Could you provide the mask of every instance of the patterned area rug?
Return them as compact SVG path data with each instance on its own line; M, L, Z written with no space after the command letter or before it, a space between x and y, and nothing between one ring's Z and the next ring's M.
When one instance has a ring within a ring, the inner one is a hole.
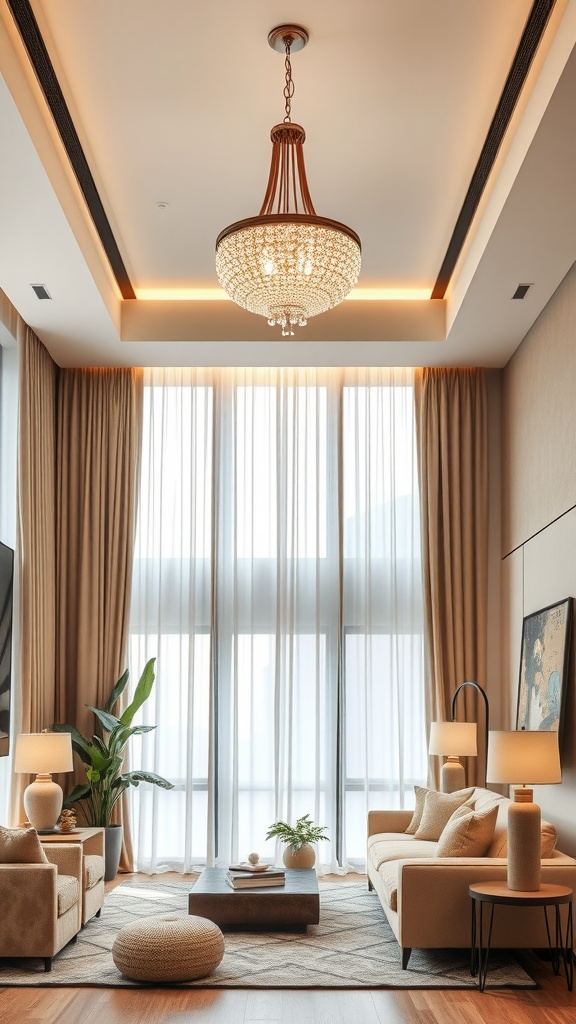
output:
M414 950L407 970L401 970L399 947L387 923L375 893L368 892L366 883L344 882L333 884L320 883L321 912L319 925L309 927L306 934L289 932L225 932L226 952L220 965L209 978L173 987L244 988L467 988L476 984L469 971L468 950ZM112 961L111 949L115 936L123 925L142 917L167 912L186 913L189 884L123 883L108 894L100 918L91 920L82 930L76 943L68 946L54 959L52 971L46 974L41 960L0 960L0 986L65 986L146 987L122 977ZM494 952L491 956L487 987L537 987L510 954Z

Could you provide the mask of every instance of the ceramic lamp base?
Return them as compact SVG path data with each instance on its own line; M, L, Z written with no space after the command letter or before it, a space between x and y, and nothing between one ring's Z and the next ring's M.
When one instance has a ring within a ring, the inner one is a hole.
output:
M444 793L452 793L464 788L465 784L465 770L463 765L459 762L458 758L449 756L443 766L441 772L441 791Z
M532 801L533 791L528 788L517 788L514 792L514 801L510 804L508 812L508 859L507 880L508 888L517 891L535 891L540 889L541 867L541 814L539 806Z
M63 792L61 787L53 781L51 774L38 774L34 782L26 788L23 799L26 815L32 826L38 831L50 831L54 829L63 806Z

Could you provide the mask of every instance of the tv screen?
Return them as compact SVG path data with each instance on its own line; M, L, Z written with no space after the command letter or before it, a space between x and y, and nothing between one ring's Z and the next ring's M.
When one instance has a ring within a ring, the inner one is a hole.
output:
M13 550L0 542L0 757L9 754L10 727L11 666L12 655L12 621L13 599L13 570L14 554Z

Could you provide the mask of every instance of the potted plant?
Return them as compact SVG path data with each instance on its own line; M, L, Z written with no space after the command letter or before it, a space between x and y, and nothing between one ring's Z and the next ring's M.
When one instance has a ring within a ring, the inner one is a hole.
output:
M315 852L312 845L326 840L325 827L315 826L308 814L296 820L294 827L281 820L272 824L269 828L266 836L266 840L275 837L287 845L283 855L284 865L288 868L310 868L314 866L315 860Z
M66 808L78 803L86 825L105 828L106 881L116 876L120 857L123 828L111 823L112 810L124 791L130 786L136 787L144 781L168 790L173 788L173 784L155 773L139 770L123 772L124 751L130 737L152 731L157 726L149 725L132 726L132 722L137 712L150 695L155 677L155 657L147 662L130 703L117 718L112 712L130 677L127 669L118 681L102 709L86 705L96 718L96 734L90 739L83 736L74 726L58 723L52 725L53 731L70 732L73 750L78 754L85 766L87 782L76 786L63 801Z

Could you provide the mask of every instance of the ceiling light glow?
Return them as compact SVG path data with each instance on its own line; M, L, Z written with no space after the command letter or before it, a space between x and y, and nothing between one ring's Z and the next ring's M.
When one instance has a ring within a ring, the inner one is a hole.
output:
M222 288L185 288L181 289L167 288L136 288L136 298L140 301L230 301L229 297ZM428 301L431 297L431 288L355 288L346 297L346 301ZM273 269L267 272L272 273Z

